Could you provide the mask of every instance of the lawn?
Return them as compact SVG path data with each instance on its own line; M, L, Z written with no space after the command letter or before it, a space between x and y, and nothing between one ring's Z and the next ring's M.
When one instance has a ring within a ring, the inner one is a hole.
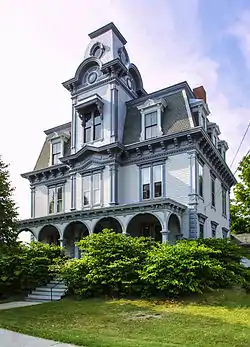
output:
M28 307L9 310L0 311L0 327L9 329L27 334L90 347L174 347L178 346L185 347L209 347L213 346L224 347L241 347L250 346L250 296L241 291L222 291L200 297L190 298L181 302L167 301L121 300L90 299L81 301L70 299Z

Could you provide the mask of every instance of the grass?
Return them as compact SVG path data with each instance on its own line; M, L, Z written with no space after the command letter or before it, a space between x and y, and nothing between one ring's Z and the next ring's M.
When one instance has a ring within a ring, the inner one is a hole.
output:
M196 346L203 347L213 346L224 347L235 347L250 346L250 295L240 291L219 291L200 297L190 298L182 302L166 301L89 299L81 301L70 299L28 307L0 311L0 327L36 336L89 347L192 347Z

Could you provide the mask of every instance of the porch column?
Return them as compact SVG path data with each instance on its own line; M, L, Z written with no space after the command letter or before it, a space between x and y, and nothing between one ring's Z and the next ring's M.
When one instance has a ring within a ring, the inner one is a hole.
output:
M167 243L168 241L168 234L169 232L167 230L163 230L161 231L162 235L162 243Z
M71 210L75 210L76 208L76 174L73 174L70 179L71 181Z
M34 218L35 216L35 193L36 189L35 191L36 188L33 186L31 186L31 218Z
M62 249L64 246L64 244L63 239L59 239L59 244Z

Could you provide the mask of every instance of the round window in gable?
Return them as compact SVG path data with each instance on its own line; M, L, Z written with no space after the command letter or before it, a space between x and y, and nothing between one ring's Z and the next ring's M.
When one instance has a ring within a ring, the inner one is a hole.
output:
M103 54L105 49L104 50L104 46L100 43L97 43L93 45L90 51L90 55L99 59L100 59Z
M96 81L98 76L96 71L94 71L89 74L87 79L88 83L92 84L93 83Z

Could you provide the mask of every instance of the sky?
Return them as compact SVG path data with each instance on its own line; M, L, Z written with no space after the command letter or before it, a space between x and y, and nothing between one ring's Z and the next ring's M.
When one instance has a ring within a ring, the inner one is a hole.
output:
M45 137L43 131L71 120L71 101L69 93L60 83L74 76L76 69L83 59L85 49L90 40L87 34L112 21L113 21L128 42L126 46L131 62L136 64L141 74L146 92L151 92L168 86L186 80L192 88L203 85L207 93L207 101L211 113L208 120L218 123L221 131L221 138L227 141L230 148L227 155L229 166L250 120L250 0L122 0L52 0L0 0L0 42L1 46L0 65L0 130L0 152L5 162L10 164L11 182L16 189L14 196L19 210L20 218L30 218L30 195L29 182L21 177L21 173L32 171L42 147ZM232 167L233 172L250 147L250 131L249 131Z

